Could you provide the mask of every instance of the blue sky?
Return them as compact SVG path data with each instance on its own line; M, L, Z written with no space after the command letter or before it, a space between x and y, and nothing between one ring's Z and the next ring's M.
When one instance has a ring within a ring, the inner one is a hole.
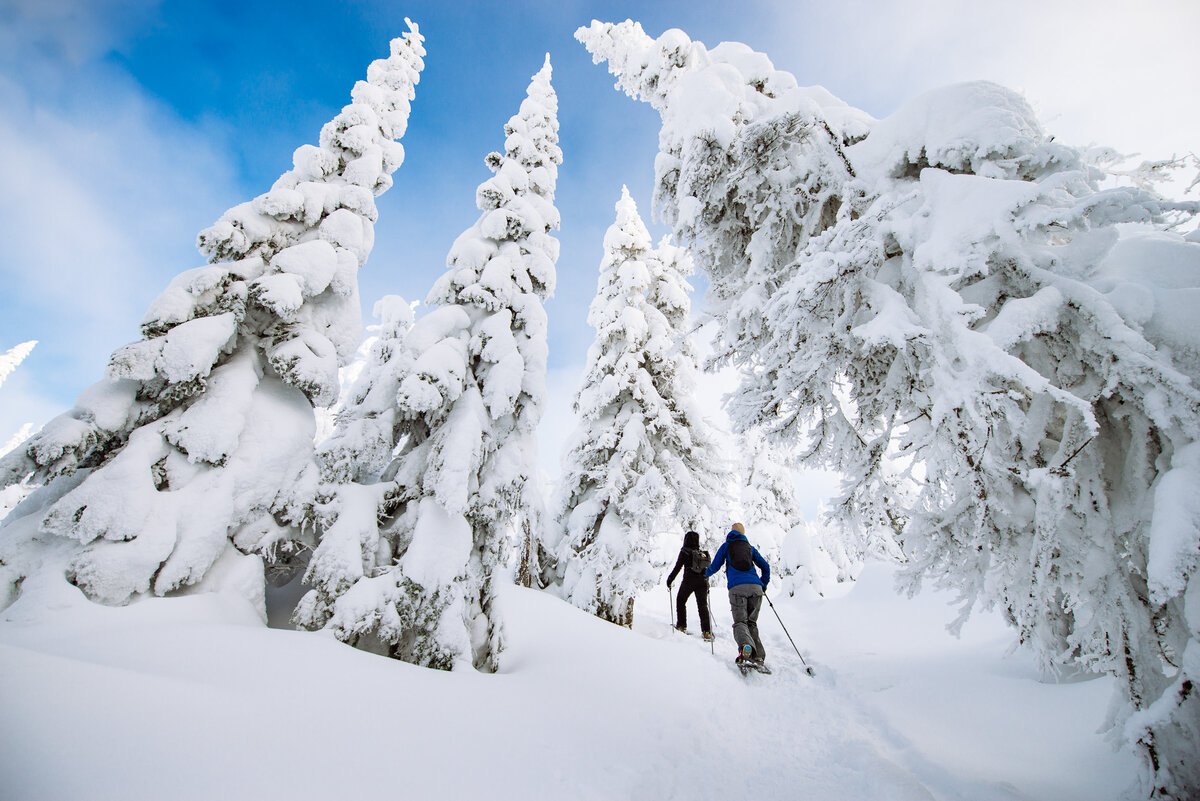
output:
M301 144L315 142L321 126L348 101L351 86L405 29L405 15L419 23L429 51L404 143L408 157L379 203L376 246L359 279L366 311L385 292L421 300L442 270L449 245L475 218L474 189L488 175L482 157L503 146L502 124L517 110L528 82L549 51L559 96L562 151L557 200L562 220L558 294L548 305L552 394L566 404L593 335L584 319L594 288L602 237L623 184L627 184L648 223L658 116L612 88L612 79L573 38L574 29L592 20L638 19L652 36L674 26L711 46L722 40L744 41L807 84L819 84L875 116L884 116L925 89L955 81L988 78L1025 91L1052 132L1073 145L1096 141L1155 157L1197 149L1193 79L1200 61L1188 36L1200 25L1200 3L1172 0L1153 4L1021 0L999 4L942 0L809 2L670 0L643 3L548 0L497 2L404 2L400 0L185 2L142 0L0 0L0 234L5 245L0 263L0 351L32 338L40 344L0 389L0 445L25 421L41 425L101 375L110 351L138 337L137 325L148 305L176 273L203 263L194 248L195 234L232 206L267 190Z

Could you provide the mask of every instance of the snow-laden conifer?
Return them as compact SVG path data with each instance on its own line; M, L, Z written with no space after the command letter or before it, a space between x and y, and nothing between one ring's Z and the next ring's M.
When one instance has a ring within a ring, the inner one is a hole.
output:
M512 542L526 531L537 535L535 431L545 397L546 317L542 302L553 294L558 243L550 234L560 224L553 198L561 152L557 144L557 103L548 60L533 78L519 112L505 125L505 151L485 158L494 175L478 187L475 201L483 214L450 248L447 271L428 296L432 309L367 368L356 396L370 401L350 404L323 452L325 470L323 534L306 578L313 590L302 600L295 617L303 626L330 628L339 639L418 664L446 669L462 665L494 670L504 643L502 624L494 603L498 583L509 579Z
M12 347L0 356L0 385L1 387L7 378L16 368L32 351L37 344L37 340L31 340Z
M1200 793L1200 698L1193 689L1200 670L1200 591L1194 578L1200 557L1200 514L1194 504L1200 424L1195 325L1167 295L1200 287L1200 246L1168 230L1178 214L1195 212L1195 204L1170 203L1141 188L1101 188L1102 173L1045 135L1024 100L999 86L978 82L932 92L858 132L840 125L845 110L829 101L806 109L813 123L790 133L782 125L802 95L761 56L722 46L709 51L673 31L654 43L636 25L594 25L577 35L620 76L621 86L652 101L663 115L658 196L665 217L685 240L702 242L701 264L719 284L735 276L723 314L729 358L743 369L744 384L730 408L736 425L763 425L786 437L807 440L806 461L841 471L848 479L839 518L862 532L898 536L910 561L909 580L932 579L962 592L965 613L975 603L998 604L1049 669L1105 671L1117 677L1125 704L1116 721L1145 758L1153 793L1182 799ZM738 227L763 229L763 216L774 221L769 244L727 236ZM808 214L824 191L839 201L825 214ZM763 183L754 176L764 163L776 169L778 181ZM757 130L775 134L756 152ZM743 203L748 176L757 201Z
M354 85L351 102L322 130L319 146L303 146L294 153L294 168L280 177L269 192L234 208L197 238L211 265L182 272L152 304L141 324L143 339L114 352L104 379L81 393L73 409L51 421L21 449L0 461L0 477L6 485L29 477L50 483L7 517L0 554L5 585L12 590L44 562L47 576L65 569L69 579L94 600L118 605L143 592L162 595L206 582L229 582L261 605L263 594L262 556L279 557L292 537L280 520L291 485L313 454L314 405L336 400L338 365L353 353L362 333L356 275L371 247L376 195L385 190L404 153L394 140L403 134L424 54L423 38L410 22L410 32L392 41L390 57L372 62L367 79Z
M563 596L579 607L620 625L631 625L635 596L659 580L649 560L656 532L665 526L677 531L712 527L713 510L728 490L722 479L722 459L694 401L695 348L685 334L689 309L686 254L665 242L657 251L628 191L623 189L614 224L606 232L597 293L587 319L597 332L575 408L581 419L565 461L557 517L561 533L556 555Z

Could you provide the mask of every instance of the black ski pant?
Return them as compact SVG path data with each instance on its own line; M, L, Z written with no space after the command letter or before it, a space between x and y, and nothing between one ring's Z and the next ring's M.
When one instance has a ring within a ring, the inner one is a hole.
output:
M734 623L733 628L734 637L740 652L743 645L749 645L754 649L753 658L765 661L765 650L759 637L757 619L762 606L763 594L763 586L755 584L741 584L729 588L730 605Z
M687 623L686 604L688 597L694 594L699 615L702 632L707 633L711 632L710 618L708 604L708 587L707 580L701 575L685 571L676 600L676 625L681 628L686 628Z

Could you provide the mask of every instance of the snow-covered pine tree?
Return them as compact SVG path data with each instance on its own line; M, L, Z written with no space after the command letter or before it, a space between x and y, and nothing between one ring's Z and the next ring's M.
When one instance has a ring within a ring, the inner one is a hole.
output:
M0 385L1 387L7 378L16 368L32 351L37 344L37 340L31 340L12 347L0 356Z
M1113 276L1153 275L1181 290L1200 285L1200 247L1168 231L1173 215L1195 213L1196 204L1169 203L1142 188L1100 188L1101 173L1044 134L1024 100L997 85L974 83L929 93L875 126L861 142L829 140L846 158L836 215L775 245L776 270L747 271L749 308L726 310L730 319L753 313L763 326L752 339L729 343L746 381L731 411L739 426L767 425L783 435L811 434L808 459L847 474L849 489L841 518L894 528L901 536L913 584L926 577L961 591L965 614L975 602L999 605L1047 667L1109 672L1117 677L1124 704L1115 722L1146 759L1149 791L1157 797L1186 798L1200 794L1200 699L1194 689L1200 670L1200 588L1193 579L1200 559L1200 512L1193 501L1199 476L1200 394L1186 348L1195 327L1145 289L1130 294ZM708 126L728 133L726 161L683 150L660 157L659 196L667 220L717 249L704 265L755 258L720 235L731 217L749 220L756 212L733 201L744 173L756 164L737 155L740 138L775 112L744 100L758 78L709 52L673 31L656 45L638 29L596 25L578 34L619 73L627 91L647 93L663 114L665 146L699 136ZM822 163L798 156L782 169L804 183L834 177ZM772 216L793 214L794 198L777 197L758 204ZM761 274L776 276L775 286L756 290ZM694 111L691 99L701 96L708 116Z
M425 51L417 27L392 42L390 57L374 61L352 92L352 102L321 130L320 145L297 149L293 169L281 176L269 192L232 209L197 239L212 264L180 274L151 306L141 325L144 338L113 353L105 378L79 395L75 408L51 421L23 448L0 461L0 478L6 486L30 476L48 482L5 519L0 555L3 584L10 599L34 585L33 572L52 579L63 574L95 601L118 605L141 593L168 594L203 582L231 584L261 606L263 597L262 555L276 559L289 543L288 527L279 523L289 486L312 456L315 405L336 400L338 363L353 354L361 333L356 274L371 248L376 195L385 190L404 153L394 140L403 135Z
M614 224L606 232L597 293L587 319L597 332L575 408L581 419L565 461L556 517L561 531L557 553L557 571L564 597L577 606L614 623L631 626L635 596L659 580L649 561L656 532L665 525L681 531L711 522L714 499L724 498L723 462L693 400L695 363L693 346L677 325L686 326L689 307L685 254L664 242L663 254L656 250L627 190L623 189Z
M361 422L353 407L338 425L342 431L369 425L373 435L335 433L330 444L356 441L345 461L327 449L325 494L337 502L327 508L323 537L306 578L314 588L302 601L295 618L305 626L330 628L339 639L414 663L447 670L462 665L494 671L503 645L502 624L494 605L497 585L507 579L512 542L526 530L536 533L537 507L529 504L535 486L536 429L545 396L546 317L542 302L553 293L559 242L549 234L560 224L553 198L561 152L557 144L557 102L549 59L534 77L519 111L506 124L505 153L491 153L485 160L494 175L480 186L475 197L482 216L456 240L448 256L448 270L428 296L434 309L415 323L401 346L364 376L367 395L393 401L397 414L389 432L377 422ZM363 454L392 452L396 455L383 467L372 457L363 465Z

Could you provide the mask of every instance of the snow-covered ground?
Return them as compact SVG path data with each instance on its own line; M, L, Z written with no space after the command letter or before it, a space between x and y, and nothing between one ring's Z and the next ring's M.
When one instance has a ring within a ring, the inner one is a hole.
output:
M243 600L215 594L143 600L121 609L93 605L65 585L55 611L29 614L18 603L4 612L0 639L0 797L16 799L308 799L371 798L604 799L1041 799L1093 801L1119 798L1135 777L1136 763L1099 734L1111 689L1110 679L1056 685L1041 683L1030 658L1021 652L1006 656L1012 637L995 616L978 615L957 640L943 630L953 613L944 594L927 592L911 602L892 593L891 568L875 564L837 597L774 600L776 608L817 673L807 678L769 607L759 621L775 675L741 677L733 667L729 612L722 589L714 592L715 655L699 637L670 631L668 591L662 585L638 599L633 632L597 620L546 594L514 588L502 595L509 645L500 675L426 670L359 651L322 635L263 627Z

